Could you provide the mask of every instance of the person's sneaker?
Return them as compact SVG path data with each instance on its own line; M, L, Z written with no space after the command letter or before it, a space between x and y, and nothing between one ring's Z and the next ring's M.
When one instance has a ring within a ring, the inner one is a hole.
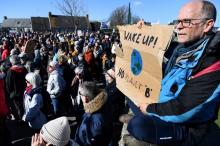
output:
M124 114L119 117L119 121L123 123L128 123L134 116L135 115L128 114Z
M138 140L134 137L130 135L125 135L124 134L123 139L125 146L156 146L154 145L150 145L152 144L142 141Z

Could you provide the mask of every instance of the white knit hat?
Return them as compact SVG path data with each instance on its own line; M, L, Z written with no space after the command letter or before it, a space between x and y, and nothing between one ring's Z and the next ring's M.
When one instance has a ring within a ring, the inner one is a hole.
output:
M40 134L44 141L46 141L48 143L52 144L56 146L63 146L67 145L70 140L70 134L71 132L69 124L67 117L62 117L52 120L42 126Z
M40 75L36 73L31 72L29 73L25 76L25 79L32 85L32 89L33 88L39 87L41 83L41 79Z

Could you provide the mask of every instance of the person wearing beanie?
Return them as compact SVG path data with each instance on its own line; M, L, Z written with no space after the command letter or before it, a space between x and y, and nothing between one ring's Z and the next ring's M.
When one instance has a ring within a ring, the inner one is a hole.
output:
M3 51L1 55L1 60L6 60L7 58L10 54L9 49L8 40L4 40L3 43Z
M112 118L112 113L107 95L107 93L103 90L98 89L95 82L89 81L91 82L85 81L80 85L79 89L79 93L81 97L83 104L85 112L81 123L77 129L75 137L75 141L80 145L95 146L108 146L112 137L112 129L113 125Z
M10 98L9 101L10 106L12 110L12 114L14 115L15 119L20 120L22 119L23 111L24 113L23 106L23 96L25 89L26 85L25 80L25 76L27 73L27 69L26 71L25 67L20 64L20 60L18 56L16 55L12 55L9 59L12 65L8 70L6 76L5 83L6 81L6 89Z
M32 136L32 139L31 146L46 146L50 145L57 146L79 146L76 142L71 139L70 138L71 131L69 123L67 117L65 117L63 116L50 121L43 125L43 126L41 129L39 134L36 134Z
M79 94L79 86L85 81L91 81L93 80L91 76L88 72L85 67L81 66L79 66L75 68L75 76L72 81L71 86L71 94L73 102L72 105L73 103L74 109L75 109L77 114L76 116L79 117L80 120L82 115L83 115L82 110L83 112L83 106L81 98Z
M52 101L54 111L55 115L56 115L60 113L60 98L62 95L66 87L66 83L63 77L63 75L58 68L58 63L53 61L51 61L48 68L49 78L47 84L47 91L50 95L50 97Z
M29 126L34 129L39 130L46 122L46 116L42 113L41 109L43 106L43 98L41 92L42 91L41 84L41 80L40 75L32 72L31 72L27 74L25 78L26 79L26 83L27 85L24 94L24 99L23 103L24 107L24 114L22 118L23 121L28 122Z

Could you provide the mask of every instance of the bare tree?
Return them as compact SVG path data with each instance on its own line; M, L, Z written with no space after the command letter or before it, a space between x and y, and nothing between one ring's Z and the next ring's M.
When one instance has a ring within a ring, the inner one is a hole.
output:
M113 11L111 14L109 19L111 27L112 26L121 25L126 24L126 21L128 12L128 8L126 6L123 6L119 7L114 10Z
M81 16L85 14L85 10L82 4L82 0L61 0L63 1L58 2L60 1L57 1L57 5L59 9L63 14L71 16Z
M127 24L128 20L128 11L129 11L127 6L122 6L120 7L119 7L112 11L111 15L110 15L109 19L111 27L113 27L117 25L122 25ZM137 16L131 16L131 19L133 23L135 23L141 19Z
M139 21L141 20L139 16L135 15L133 16L132 17L132 23L135 24Z

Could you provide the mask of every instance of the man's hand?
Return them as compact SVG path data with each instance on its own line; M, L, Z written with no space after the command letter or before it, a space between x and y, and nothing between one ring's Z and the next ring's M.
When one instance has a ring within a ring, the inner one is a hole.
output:
M139 107L142 112L146 114L147 112L146 113L147 106L150 104L148 103L143 103L139 104Z
M137 26L140 30L144 24L145 25L143 18L142 20L138 21Z

